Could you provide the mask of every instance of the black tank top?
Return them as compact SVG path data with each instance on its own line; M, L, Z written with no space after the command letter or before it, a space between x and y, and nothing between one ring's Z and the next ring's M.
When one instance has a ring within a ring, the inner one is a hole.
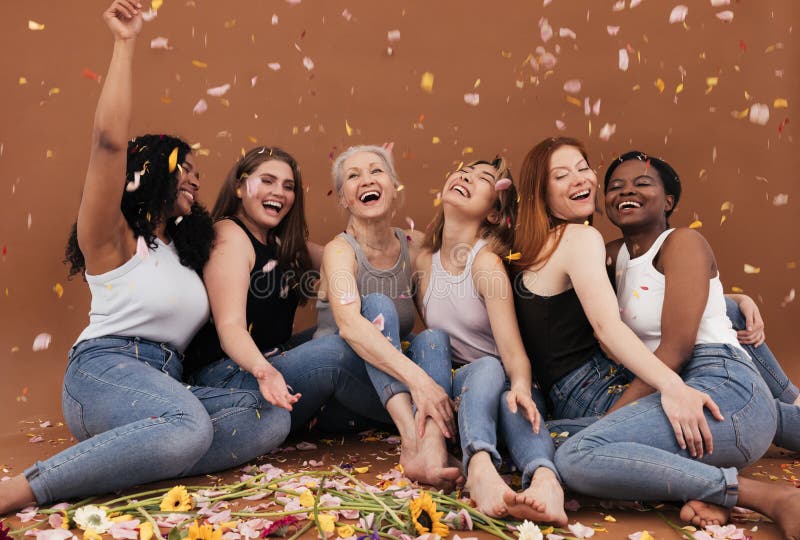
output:
M271 262L272 269L265 273L264 268L268 262L277 260L277 251L275 245L262 243L254 237L243 223L235 217L227 218L241 227L252 243L255 253L255 263L251 272L246 304L246 322L248 330L257 347L264 352L284 344L291 336L294 317L299 300L297 291L289 287L285 270ZM184 364L186 374L225 357L213 320L209 320L199 331L186 350Z
M536 295L524 287L521 272L515 278L514 297L516 313L523 342L532 366L532 373L547 394L554 383L589 360L599 346L587 317L573 288L553 296L547 297Z

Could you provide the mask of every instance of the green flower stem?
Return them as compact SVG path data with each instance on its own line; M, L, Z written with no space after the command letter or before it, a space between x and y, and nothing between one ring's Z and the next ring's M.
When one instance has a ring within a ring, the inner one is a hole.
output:
M383 507L392 517L399 528L403 528L404 524L397 514L390 508L379 498L373 493L367 489L368 486L349 473L337 466L335 470L341 474L349 478L354 483L366 491L366 493Z
M514 540L513 538L500 531L499 529L493 526L489 526L475 521L474 524L475 527L480 529L504 540Z
M286 540L296 540L302 536L304 534L313 526L313 522L309 521L306 525L293 535Z
M657 514L665 523L679 534L684 536L691 540L696 540L696 537L690 532L680 527L666 517L663 513L656 509L654 509Z
M158 525L155 520L147 511L142 508L137 508L138 512L152 525L154 534L158 540L164 540L163 536L162 536Z

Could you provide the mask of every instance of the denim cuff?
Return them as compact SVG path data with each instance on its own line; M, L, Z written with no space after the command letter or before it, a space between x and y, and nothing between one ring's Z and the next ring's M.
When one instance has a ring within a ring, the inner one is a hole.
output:
M722 496L721 500L718 504L726 508L731 508L735 506L738 500L738 477L739 471L735 468L721 468L721 469L725 483L725 490Z
M534 474L539 467L544 467L552 471L555 475L558 481L563 484L563 480L559 474L555 465L552 460L544 458L539 458L528 463L525 468L522 475L522 490L527 489L530 485Z
M789 381L786 387L778 397L778 400L783 403L790 404L794 404L800 394L800 390L790 381Z
M502 464L502 459L495 445L483 441L477 440L463 446L462 451L463 455L462 462L465 474L467 473L470 459L477 453L483 451L487 452L496 468L499 468Z
M393 381L388 384L384 386L382 390L379 394L379 396L384 407L386 406L386 402L394 396L400 393L410 393L409 389L405 384L398 381Z
M39 462L38 462L24 470L24 475L28 482L37 504L45 504L51 501L51 498L48 490L40 473Z

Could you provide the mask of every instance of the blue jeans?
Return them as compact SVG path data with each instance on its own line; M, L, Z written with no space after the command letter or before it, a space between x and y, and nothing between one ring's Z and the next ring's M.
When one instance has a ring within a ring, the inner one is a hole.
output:
M182 356L166 345L135 338L109 336L80 342L70 351L62 395L64 416L70 430L80 442L58 454L27 469L25 473L38 504L119 490L135 485L174 477L200 475L237 466L269 451L282 442L288 434L290 424L288 411L273 407L252 391L187 386L181 382Z
M391 418L385 409L385 402L398 393L409 391L404 384L367 363L336 333L307 341L268 360L282 375L293 391L301 393L303 397L292 407L291 422L293 429L303 428L329 402L345 408L353 423L392 423ZM439 383L449 385L450 371L450 356L449 339L445 333L437 330L427 330L414 338L405 354ZM192 375L192 383L227 388L243 388L258 392L258 381L249 373L239 368L233 360L225 358L202 368ZM393 301L383 294L370 294L362 298L361 313L367 320L373 320L381 313L384 318L384 336L400 351L401 345L398 316Z
M683 380L690 386L709 394L719 407L724 417L724 421L718 421L705 411L714 442L714 453L697 460L678 446L673 429L662 408L659 393L651 394L612 413L586 427L563 443L556 452L555 461L562 478L570 488L589 495L610 498L644 500L671 500L684 501L696 499L727 507L736 505L738 487L737 470L758 460L769 447L777 426L777 412L769 388L742 350L726 345L697 345L682 374ZM601 386L608 387L603 378L609 374L607 369L601 368L599 377L574 377L572 393L577 395L585 389L591 394L598 395ZM561 384L559 392L567 391L566 384ZM600 362L595 362L593 368L600 367Z
M799 394L798 388L792 383L767 345L765 342L757 347L750 345L741 345L747 351L755 366L767 384L776 402L778 413L778 428L773 442L777 445L793 451L800 451L800 407L793 405ZM727 316L731 321L735 330L742 330L746 328L746 321L736 302L726 297Z

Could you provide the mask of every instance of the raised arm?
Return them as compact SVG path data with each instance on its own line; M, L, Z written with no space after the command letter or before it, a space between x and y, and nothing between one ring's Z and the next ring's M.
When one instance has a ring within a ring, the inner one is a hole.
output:
M418 431L422 432L426 417L432 417L446 437L455 433L452 406L448 395L425 371L395 348L375 326L361 315L361 303L355 276L355 254L349 244L341 238L336 238L325 246L323 258L323 277L329 303L341 336L353 349L366 362L406 384L418 409L417 420Z
M115 0L102 16L114 36L114 46L111 61L95 113L90 158L77 223L78 243L86 259L87 269L90 273L116 267L133 253L135 242L119 207L125 183L127 141L132 109L132 66L136 38L142 28L141 4L132 0Z
M644 382L661 392L662 404L675 432L676 438L681 448L687 448L692 456L703 454L703 439L708 453L713 450L712 438L703 411L706 406L720 421L722 417L718 408L708 395L687 386L678 375L650 352L647 348L620 318L617 300L607 276L605 268L605 247L600 233L590 226L569 225L558 250L563 252L561 262L575 289L585 313L597 336L614 357Z
M501 259L497 255L486 249L482 249L478 254L473 264L473 278L476 289L484 299L494 339L497 345L500 358L510 382L510 389L506 398L511 411L516 413L518 405L522 407L526 416L532 425L534 432L538 433L541 420L541 416L531 396L532 379L530 363L522 341L514 307L512 285Z
M250 285L250 274L255 261L255 254L249 240L240 228L228 220L222 220L215 225L216 241L209 260L204 269L203 276L208 294L214 321L222 349L235 363L258 379L260 390L265 399L274 405L290 410L301 395L290 393L282 376L265 358L256 345L247 329L246 318L247 295Z

